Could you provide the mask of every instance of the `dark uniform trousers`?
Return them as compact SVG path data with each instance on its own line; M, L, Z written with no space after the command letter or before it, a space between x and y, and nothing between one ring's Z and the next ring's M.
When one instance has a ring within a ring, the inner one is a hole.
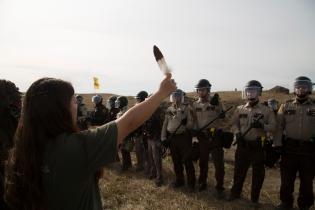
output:
M142 136L138 136L134 138L135 142L135 150L137 162L137 167L140 168L145 168L147 164L147 150L145 148L144 141L144 137Z
M184 182L184 176L183 171L184 169L183 164L185 167L185 169L187 177L187 182L189 186L194 187L196 178L195 175L195 171L193 163L191 156L192 144L190 135L188 133L184 132L184 133L173 136L171 140L170 148L171 152L171 156L173 161L174 170L176 175L176 181L180 182Z
M122 159L122 167L123 169L127 169L131 167L132 167L131 157L130 152L126 150L123 148L121 148L120 151L121 151Z
M149 172L151 177L156 177L157 180L159 180L163 179L162 172L162 163L161 148L161 144L160 140L149 138L148 139L148 164Z
M237 146L235 154L234 180L233 185L231 190L231 194L238 197L242 193L243 184L245 180L247 172L250 166L252 166L252 175L251 196L251 200L257 202L259 199L260 193L263 183L265 175L265 169L264 165L265 159L265 153L261 145L258 141L246 141L244 142L240 142Z
M217 145L219 141L212 138L207 138L205 134L202 134L198 136L200 148L200 154L199 165L200 169L199 180L198 179L199 184L206 184L207 182L208 170L209 154L211 154L215 169L216 189L220 191L224 189L223 184L224 186L224 177L225 173L224 168L224 153L223 148Z
M311 207L314 203L313 186L313 181L315 173L315 144L310 143L308 144L300 145L301 141L290 141L290 140L285 143L284 153L281 158L281 178L280 199L283 203L289 206L292 206L293 202L294 183L298 172L300 180L300 187L298 201L297 199L299 208Z

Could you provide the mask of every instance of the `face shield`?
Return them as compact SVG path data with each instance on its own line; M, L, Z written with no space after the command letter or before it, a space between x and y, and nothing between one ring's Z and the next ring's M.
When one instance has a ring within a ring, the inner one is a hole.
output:
M170 101L173 103L183 103L184 101L184 97L183 92L175 92L177 91L173 92L170 96Z
M81 97L76 97L76 100L77 104L82 104L83 102L83 98Z
M120 102L121 101L117 100L115 102L115 108L120 108Z
M144 100L139 97L135 97L137 103L140 103L144 101L145 99Z
M204 88L197 88L196 91L198 95L200 98L204 98L208 97L208 96L210 93L211 88L210 87L206 87Z
M313 85L310 81L306 80L298 80L294 82L294 92L299 98L303 98L305 97L312 92Z
M102 98L99 96L97 95L92 97L92 101L94 104L98 104L102 102Z
M250 101L254 101L258 99L261 94L261 87L245 87L245 88L242 93L242 98Z
M110 110L111 109L115 107L115 101L109 100L108 100L106 104L106 108Z
M273 111L277 111L279 107L278 103L279 102L273 99L272 100L268 100L268 107L270 107Z

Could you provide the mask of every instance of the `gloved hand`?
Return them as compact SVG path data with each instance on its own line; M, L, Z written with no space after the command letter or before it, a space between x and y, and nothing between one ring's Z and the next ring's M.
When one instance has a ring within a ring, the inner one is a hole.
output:
M193 144L198 144L199 142L198 138L196 137L192 137L192 144L195 145Z
M212 98L211 97L210 104L214 106L220 105L219 104L219 96L216 92Z
M185 118L181 120L181 125L186 126L187 124L187 118Z
M264 126L261 122L257 121L253 121L255 122L252 122L250 126L253 128L262 128L263 130Z
M200 155L199 140L195 137L193 137L192 140L192 145L191 158L193 161L197 161L199 159Z
M161 141L162 145L167 148L169 147L171 142L170 139L165 139Z

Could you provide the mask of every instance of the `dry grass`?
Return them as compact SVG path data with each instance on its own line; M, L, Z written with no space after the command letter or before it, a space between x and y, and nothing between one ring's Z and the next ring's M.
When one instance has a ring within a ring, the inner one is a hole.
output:
M189 193L185 187L179 190L172 189L170 185L174 178L171 160L169 156L163 161L163 171L165 182L163 186L159 188L155 187L154 182L147 179L143 173L135 172L133 168L131 171L122 173L119 169L119 163L115 163L105 169L104 177L100 182L104 210L105 209L167 209L171 210L176 209L207 209L211 210L218 209L234 210L247 209L255 209L250 204L249 200L250 196L251 176L251 170L249 170L243 189L243 199L232 202L227 202L223 200L217 200L213 194L215 182L214 175L214 168L211 160L209 163L209 179L208 177L209 190L204 192L199 192ZM277 205L279 201L280 173L278 168L266 169L266 178L263 187L260 200L262 204L261 209L272 209ZM226 174L225 179L225 187L227 192L232 185L233 169L233 162L234 148L229 150L225 151L226 162L225 167ZM199 167L195 164L197 175Z
M163 171L165 184L159 188L155 187L154 182L147 179L143 173L135 172L134 168L130 171L124 173L120 172L120 163L115 163L105 169L104 177L100 181L102 199L104 209L118 209L122 210L135 209L139 210L150 209L164 209L168 210L181 209L206 209L210 210L221 209L231 210L254 209L250 204L249 200L250 196L251 178L251 170L249 170L243 189L243 199L232 202L227 202L223 200L218 200L213 196L215 183L214 174L214 168L211 160L209 163L209 174L208 178L209 190L205 192L188 193L186 188L179 190L175 190L170 187L170 183L173 181L174 177L172 162L169 156L163 160ZM261 209L273 209L279 202L280 174L279 168L273 169L266 169L266 178L263 187L260 200L262 204ZM225 186L227 193L231 187L233 178L234 162L234 157L235 147L225 151L225 169L226 173L225 180ZM219 92L220 96L227 107L231 105L235 106L241 104L240 92ZM291 95L274 94L267 92L263 92L262 101L270 97L274 97L283 102L291 98ZM92 94L84 95L86 103L89 109L92 109L91 98ZM233 111L227 114L227 118L222 126L227 127L228 121ZM199 175L199 166L195 163L196 175ZM101 94L105 100L110 96L107 94ZM134 98L129 97L131 106L134 102ZM194 97L195 93L189 93L189 97ZM297 178L296 190L297 192L299 183ZM135 157L133 153L133 163ZM297 197L297 193L295 193L295 198Z

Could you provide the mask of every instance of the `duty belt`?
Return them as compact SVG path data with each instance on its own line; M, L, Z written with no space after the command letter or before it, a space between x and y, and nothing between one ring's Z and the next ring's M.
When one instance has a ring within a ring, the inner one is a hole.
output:
M207 128L209 129L205 129L201 132L204 136L205 135L206 138L211 138L215 136L217 129L215 128Z
M261 136L263 137L258 137L254 140L245 140L240 142L240 146L249 148L252 149L263 148L270 142L265 138L267 137Z
M304 141L306 140L301 140L290 138L286 138L285 140L285 144L289 146L299 147L306 146L315 146L315 142L309 141L310 140Z

